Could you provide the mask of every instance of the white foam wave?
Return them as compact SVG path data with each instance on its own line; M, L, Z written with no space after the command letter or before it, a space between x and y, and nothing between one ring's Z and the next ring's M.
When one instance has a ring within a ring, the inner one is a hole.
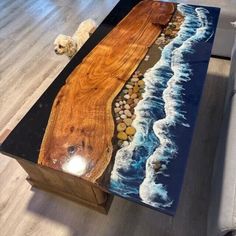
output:
M164 172L167 168L169 162L177 153L177 148L168 130L172 126L179 124L186 127L190 127L185 118L185 111L180 109L183 103L182 96L184 91L182 83L190 80L191 70L189 65L184 60L184 52L193 53L192 45L203 40L208 40L212 33L209 29L210 23L207 18L208 11L203 8L196 8L193 15L191 7L184 4L179 4L178 9L185 17L185 18L177 37L163 48L161 59L151 68L144 74L145 90L142 100L138 103L135 109L136 118L132 124L136 129L136 133L133 140L129 145L118 150L115 157L115 161L111 175L111 181L122 184L124 177L119 170L129 171L133 162L133 155L136 147L142 146L150 133L147 122L153 122L152 119L144 119L150 116L150 106L149 99L155 100L160 99L152 94L157 88L157 83L162 87L166 87L162 94L163 101L159 101L154 105L164 103L165 117L154 122L153 129L154 133L159 141L159 144L152 154L147 158L145 175L144 179L139 187L139 195L144 203L157 207L171 207L172 201L168 195L167 189L163 184L155 182L158 174L162 174L166 176ZM157 74L157 71L163 67L168 68L170 77L166 77ZM160 171L156 172L154 165L158 160L162 165ZM195 29L193 29L193 24L195 24Z
M152 163L154 163L158 160L163 162L173 157L177 153L177 148L171 139L163 130L166 130L166 127L170 126L174 126L176 122L181 122L182 125L186 127L190 127L188 123L184 123L185 118L184 113L180 110L175 107L180 107L183 102L181 99L181 94L177 94L177 97L173 96L173 91L182 91L182 85L178 83L181 81L187 82L190 78L191 73L191 69L182 65L186 65L183 59L183 53L187 51L191 52L193 44L202 40L208 40L209 34L209 26L210 22L208 22L206 15L209 12L205 9L201 8L196 8L195 10L198 18L201 24L201 27L197 29L195 34L191 37L182 43L182 45L174 50L172 54L171 68L174 73L173 77L168 81L168 85L163 94L163 99L165 103L165 110L166 116L162 119L155 122L153 128L156 135L160 141L160 145L151 156L147 159L146 166L146 175L144 180L140 186L140 196L143 201L144 202L154 206L159 206L159 204L152 200L155 199L156 195L162 196L159 190L165 187L161 184L154 183L157 175ZM188 18L194 16L185 16L186 18L184 23L180 30L179 35L176 40L179 40L186 30L185 28L188 24L188 20L193 20ZM167 148L167 146L172 146L172 156L163 154ZM181 78L182 72L185 68L185 74L184 79ZM180 4L177 10L181 11L183 6L184 5ZM165 196L166 202L171 202L166 194ZM146 83L145 78L149 76L146 74L144 79ZM174 41L171 43L175 43L175 40Z

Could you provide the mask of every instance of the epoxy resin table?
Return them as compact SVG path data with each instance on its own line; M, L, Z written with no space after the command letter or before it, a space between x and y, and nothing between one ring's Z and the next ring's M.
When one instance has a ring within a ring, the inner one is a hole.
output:
M154 1L128 1L122 0L113 10L83 47L69 63L0 147L2 152L15 158L29 174L29 182L33 185L51 191L80 202L103 212L109 207L111 195L117 195L171 215L175 213L177 206L199 106L219 14L219 9L215 8Z

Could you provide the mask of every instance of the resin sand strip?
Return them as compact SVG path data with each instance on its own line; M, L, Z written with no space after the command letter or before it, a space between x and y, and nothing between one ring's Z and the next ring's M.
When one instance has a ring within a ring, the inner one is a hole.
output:
M171 3L165 3L150 1L143 1L133 8L129 14L106 36L71 74L68 78L65 85L60 90L54 102L41 147L38 162L40 164L81 176L85 179L94 182L101 176L109 163L110 162L113 150L112 140L114 133L114 122L112 114L112 102L144 57L150 47L154 42L161 32L161 28L160 24L164 25L168 23L172 16L175 10L175 5Z

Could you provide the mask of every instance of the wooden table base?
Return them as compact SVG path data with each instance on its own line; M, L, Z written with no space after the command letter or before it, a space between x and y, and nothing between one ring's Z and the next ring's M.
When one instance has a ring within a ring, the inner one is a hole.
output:
M28 176L27 180L32 186L58 195L83 205L104 214L107 214L113 199L113 196L103 191L95 185L88 182L75 176L68 174L50 168L44 167L21 159L17 159L18 163L22 166L29 176Z

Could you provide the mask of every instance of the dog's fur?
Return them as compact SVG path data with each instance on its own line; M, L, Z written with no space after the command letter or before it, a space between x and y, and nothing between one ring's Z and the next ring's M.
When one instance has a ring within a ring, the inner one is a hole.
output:
M64 54L66 55L70 58L72 58L88 39L93 32L94 32L97 27L97 24L91 19L87 19L81 23L76 31L72 37L71 36L63 35L62 34L58 35L54 42L54 50L56 54L60 55Z
M236 21L232 22L231 21L231 25L235 27L236 29Z

